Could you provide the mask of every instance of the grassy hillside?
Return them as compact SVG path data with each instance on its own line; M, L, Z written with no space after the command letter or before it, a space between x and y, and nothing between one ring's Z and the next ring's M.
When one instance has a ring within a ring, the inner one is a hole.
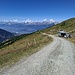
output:
M68 32L71 33L72 37L70 40L75 43L75 18L70 18L72 19L69 19L58 24L50 28L48 28L42 31L43 32L45 32L49 34L57 34L59 30L63 30Z
M10 65L15 63L16 62L24 56L27 57L36 52L39 50L40 50L40 48L46 45L52 41L52 38L45 36L42 35L41 31L39 31L31 34L18 36L11 39L4 41L6 42L0 43L0 67L2 67L6 65Z
M16 62L24 56L27 57L36 52L40 50L40 48L46 45L52 41L52 38L51 38L47 36L42 35L42 33L55 34L56 35L59 30L64 30L72 34L72 38L68 39L71 41L75 43L75 18L70 18L72 19L69 19L65 21L63 21L63 22L58 24L54 26L41 31L36 32L31 34L18 36L14 38L8 40L2 43L0 43L0 67L2 67L6 65L10 65L15 63Z

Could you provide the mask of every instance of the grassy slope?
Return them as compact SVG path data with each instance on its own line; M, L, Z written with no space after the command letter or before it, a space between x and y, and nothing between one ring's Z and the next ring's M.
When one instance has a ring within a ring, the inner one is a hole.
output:
M75 43L75 18L70 18L72 19L69 19L58 24L50 28L48 28L42 31L42 32L46 32L50 34L58 34L56 33L60 30L64 30L72 34L72 38L70 40Z
M2 67L9 64L10 65L15 63L16 62L24 56L26 56L26 57L38 51L39 49L40 51L40 48L44 46L45 45L46 45L52 41L52 38L45 36L44 37L40 31L34 33L33 34L27 35L22 35L11 39L6 41L6 42L1 43L0 46L0 67Z
M13 38L9 40L8 40L2 44L1 42L0 47L0 67L4 66L9 64L10 65L16 62L24 56L26 56L26 57L38 51L38 49L39 51L41 47L47 44L52 41L52 38L46 37L48 36L44 36L40 33L56 34L58 34L56 33L60 30L64 30L71 33L73 36L70 40L75 43L75 18L71 18L71 19L64 21L61 23L54 26L50 28L44 29L46 30L39 31L35 33L28 35L22 35L18 37Z

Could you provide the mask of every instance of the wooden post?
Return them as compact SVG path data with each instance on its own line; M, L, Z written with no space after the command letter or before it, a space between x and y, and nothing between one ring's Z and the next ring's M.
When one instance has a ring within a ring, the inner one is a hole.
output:
M30 44L28 41L28 46L29 48Z
M36 46L36 41L34 37L34 43Z

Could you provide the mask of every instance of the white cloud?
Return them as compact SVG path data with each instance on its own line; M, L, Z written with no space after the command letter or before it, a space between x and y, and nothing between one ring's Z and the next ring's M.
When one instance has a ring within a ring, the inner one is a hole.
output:
M15 22L18 22L17 18L16 20L12 20Z
M29 22L33 22L29 19L25 20L25 23Z
M47 21L46 17L44 20L43 18L43 21Z
M52 19L50 19L50 22L56 22Z
M16 19L14 20L10 20L7 22L18 22L18 20Z
M4 22L8 22L8 20L4 20Z

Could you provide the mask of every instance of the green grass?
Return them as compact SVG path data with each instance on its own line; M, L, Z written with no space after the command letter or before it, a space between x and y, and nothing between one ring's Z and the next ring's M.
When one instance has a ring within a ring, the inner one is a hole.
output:
M0 49L13 43L21 39L22 38L28 36L26 35L30 35L28 34L23 35L25 34L17 36L16 36L6 40L0 43Z
M18 59L21 59L23 57L27 57L34 53L38 51L44 46L51 42L53 39L49 37L45 36L42 35L41 31L37 31L39 32L36 32L32 34L26 35L22 35L8 40L9 41L2 42L5 44L1 44L2 46L0 48L0 67L2 67L8 65L10 66L18 61L20 60ZM15 42L14 40L15 38ZM11 42L13 43L10 43Z
M42 32L50 34L55 35L57 34L59 30L63 30L70 33L72 36L73 37L68 40L72 41L75 45L75 18L70 18L72 19L69 19L58 24L52 27L48 28L44 30L42 30Z
M69 19L58 24L50 28L48 28L42 31L45 32L52 34L56 34L59 30L64 30L68 32L74 30L75 28L75 18L70 18L72 19Z
M64 30L71 33L72 34L72 38L68 39L71 41L74 43L75 43L75 18L70 18L72 19L69 19L58 24L52 27L45 29L41 31L36 32L28 35L24 35L18 36L14 38L8 40L2 43L0 43L0 67L2 67L8 65L10 66L18 61L23 57L27 57L38 51L44 46L51 42L52 42L53 39L51 37L43 36L42 33L46 33L54 35L56 35L59 30Z

